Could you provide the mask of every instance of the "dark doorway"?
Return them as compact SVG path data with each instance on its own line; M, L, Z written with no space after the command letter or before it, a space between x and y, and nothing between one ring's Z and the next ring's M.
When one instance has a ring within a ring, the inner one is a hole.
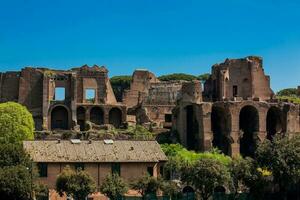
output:
M267 126L267 139L272 140L273 136L277 133L280 133L286 130L283 130L283 116L282 112L279 108L275 107L271 107L268 111L267 116L267 122L266 120Z
M231 155L231 143L232 143L230 135L231 129L231 116L229 112L226 112L224 108L216 106L212 107L211 119L211 123L213 135L213 142L212 140L213 147L217 148L222 151L225 155Z
M102 109L98 107L95 107L91 109L90 114L90 121L95 124L97 125L101 125L104 124L104 113Z
M252 106L246 106L241 109L239 117L239 121L240 133L241 133L240 138L240 152L242 156L246 157L246 156L250 157L254 157L255 152L257 143L258 136L257 136L259 129L259 116L258 112L256 108Z
M86 120L85 116L86 110L82 107L78 107L77 110L77 123L80 127L80 131L84 131L85 129L85 120Z
M62 106L58 106L54 108L51 113L51 130L59 129L64 130L68 130L69 128L68 123L69 121L68 112L66 108Z
M192 105L190 105L186 107L186 128L187 148L190 150L199 150L199 148L197 148L198 143L198 139L197 137L199 126L198 128L198 123L195 117L194 109Z
M121 126L122 120L122 111L118 108L112 108L109 112L109 123L113 125L115 128L119 128Z

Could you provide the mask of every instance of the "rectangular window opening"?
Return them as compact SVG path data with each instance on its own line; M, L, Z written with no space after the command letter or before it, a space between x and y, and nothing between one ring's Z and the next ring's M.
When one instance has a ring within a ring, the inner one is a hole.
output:
M112 163L112 173L114 174L115 173L119 175L120 176L121 175L120 171L121 173L121 168L120 163Z
M47 177L48 168L47 163L39 163L37 164L39 176L42 177Z
M233 96L236 97L238 96L238 86L234 85L233 88Z
M153 167L147 167L147 171L150 176L153 176Z
M55 89L54 100L59 101L64 101L65 99L65 88L63 87L56 87Z
M94 102L95 100L96 90L91 88L89 88L85 90L85 98L87 101Z

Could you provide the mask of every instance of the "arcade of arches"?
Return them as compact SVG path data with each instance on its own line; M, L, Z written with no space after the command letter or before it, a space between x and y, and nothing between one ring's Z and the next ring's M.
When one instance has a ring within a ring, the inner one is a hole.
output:
M181 109L176 109L175 118L174 122L176 130L179 134L184 146L191 150L208 150L212 147L217 148L222 152L227 155L241 154L243 156L254 157L258 143L265 139L271 140L275 134L293 133L293 129L297 129L300 125L297 120L288 120L291 118L299 119L299 107L296 105L279 104L263 102L252 102L242 101L240 102L225 102L207 103L195 104L182 107L182 109L185 113L181 115Z
M122 125L123 121L123 114L122 110L116 107L110 108L109 109L96 106L89 109L84 107L85 106L79 106L76 110L76 119L81 131L85 131L85 125L87 120L88 120L97 125L110 124L111 124L115 127L118 128ZM50 114L49 112L51 119L50 124L51 130L69 130L71 126L71 121L70 112L69 110L66 106L60 105L56 106L51 110L50 108Z

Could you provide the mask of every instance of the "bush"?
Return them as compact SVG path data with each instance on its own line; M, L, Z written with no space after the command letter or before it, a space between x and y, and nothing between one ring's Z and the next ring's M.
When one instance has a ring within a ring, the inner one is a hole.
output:
M0 142L3 143L19 143L23 141L24 140L30 140L34 139L34 122L31 113L23 106L17 103L13 102L6 102L8 103L4 103L0 104Z
M154 177L146 176L143 177L139 179L131 185L132 189L136 190L137 191L144 197L148 194L156 194L156 193L161 186L162 181Z
M112 200L116 200L120 197L125 193L126 193L128 189L127 186L123 180L121 179L117 173L112 173L114 174L109 174L106 178L104 182L101 186L100 189L101 193L102 193Z
M0 146L0 168L5 167L20 165L26 166L26 167L30 168L32 164L29 156L24 150L22 145L18 144L3 144L1 145Z
M77 171L72 170L68 165L58 177L56 181L56 189L60 196L62 196L65 192L68 196L72 196L75 200L80 200L84 199L90 194L94 192L96 188L95 183L92 177L84 171L81 170Z
M295 136L291 138L287 137L283 137L278 135L273 138L273 141L266 140L259 145L257 149L256 154L257 161L259 165L262 169L266 169L272 172L274 179L274 183L278 185L280 189L280 194L285 195L289 188L295 185L300 182L300 136Z
M13 166L5 167L0 169L0 195L1 199L10 200L30 200L30 194L32 189L31 176L29 171L26 167L21 165L16 165L18 166Z

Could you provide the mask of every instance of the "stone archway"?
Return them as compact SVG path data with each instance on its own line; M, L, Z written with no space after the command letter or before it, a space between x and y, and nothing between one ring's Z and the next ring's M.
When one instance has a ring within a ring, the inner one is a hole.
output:
M239 115L239 120L240 140L240 152L242 156L246 157L246 156L250 157L254 157L258 138L259 126L259 115L258 111L254 106L248 105L242 108Z
M86 112L85 108L80 106L81 107L78 107L76 111L77 119L77 123L80 127L80 131L84 131L85 130L85 126L86 116L85 117Z
M95 124L98 125L100 125L104 124L104 114L103 110L99 107L93 107L90 111L90 121Z
M192 150L197 150L200 148L197 148L198 142L197 135L199 130L199 126L197 121L195 117L195 110L193 106L194 105L189 105L185 107L186 115L186 139L187 149Z
M51 112L51 130L58 130L56 129L64 130L68 130L69 128L69 113L67 109L63 106L57 106L53 108Z
M231 147L232 139L230 135L231 131L231 116L230 112L225 110L225 108L218 106L214 106L212 107L211 118L211 123L213 135L213 139L212 143L213 147L217 148L222 151L225 155L231 155Z
M272 140L273 136L277 133L280 133L286 131L284 130L283 117L283 112L277 107L273 106L268 110L267 115L266 121L267 135L267 139Z
M118 108L112 108L109 112L109 124L112 124L115 128L119 128L121 126L122 122L122 111Z

